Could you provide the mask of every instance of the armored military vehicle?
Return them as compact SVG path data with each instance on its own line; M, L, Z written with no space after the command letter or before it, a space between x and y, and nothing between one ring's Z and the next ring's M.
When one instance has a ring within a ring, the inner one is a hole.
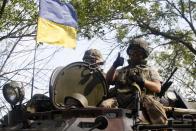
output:
M27 103L23 103L22 101L24 97L24 92L22 87L16 83L8 83L3 88L3 94L8 103L10 104L12 109L1 119L0 130L3 131L90 131L94 130L115 131L150 130L160 129L169 130L196 130L196 111L193 109L189 109L189 107L179 94L174 91L167 91L164 86L164 92L159 93L160 101L161 101L169 106L169 113L167 113L168 120L168 124L153 124L149 122L145 123L141 123L138 119L142 113L142 109L138 105L136 109L132 110L117 108L105 108L99 106L102 101L108 97L109 88L102 72L96 68L96 66L81 62L76 62L64 67L59 67L54 70L51 76L49 90L49 97L42 94L35 94ZM172 84L167 82L166 89Z

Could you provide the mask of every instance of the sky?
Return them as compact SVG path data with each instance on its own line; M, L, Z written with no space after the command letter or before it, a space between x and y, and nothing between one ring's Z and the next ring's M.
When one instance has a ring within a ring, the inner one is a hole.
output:
M43 68L49 69L53 69L49 71L46 71L42 77L42 74L41 73L37 74L35 73L35 78L34 85L35 87L33 92L36 93L44 93L48 91L49 87L49 83L50 77L52 73L53 72L51 71L60 66L64 67L74 62L82 61L83 56L86 50L91 49L91 48L100 50L103 56L103 59L106 60L105 65L104 65L101 67L106 73L108 69L109 69L113 62L116 58L119 50L117 49L119 48L115 49L110 55L110 52L115 44L116 43L113 43L105 42L97 38L95 38L91 40L82 39L84 40L79 40L77 41L77 45L75 49L70 48L66 48L58 46L46 44L44 44L39 48L49 48L43 51L38 49L36 53L36 59L40 59L46 57L51 54L57 49L59 49L57 53L53 56L49 63L44 67ZM30 97L31 88L27 88L26 91L26 98L29 99ZM40 68L46 63L39 63L34 67L36 68L40 67ZM31 77L32 77L33 73L32 71L27 74ZM33 57L34 52L32 52L32 56L30 57ZM34 48L34 45L32 45L31 48ZM124 52L122 52L122 55L124 55ZM126 53L125 56L126 58ZM31 67L33 66L32 64ZM36 70L34 71L37 72ZM39 80L42 79L44 80ZM109 58L108 56L109 54Z
M113 63L117 56L120 49L118 48L112 49L117 45L118 45L117 41L114 40L116 39L112 39L108 41L104 41L98 38L93 38L92 40L82 39L81 38L77 40L77 45L75 49L69 48L65 48L60 46L45 44L47 43L45 43L37 48L35 59L36 63L35 65L34 84L33 94L38 93L44 93L48 92L49 88L49 83L51 74L54 69L60 66L64 67L74 62L82 61L83 56L86 50L93 48L96 49L100 50L102 54L105 61L105 63L102 67L105 73L107 72ZM7 65L15 65L13 66L7 66L6 71L11 71L15 69L26 67L27 68L33 68L34 51L32 51L35 47L35 40L25 42L23 41L22 40L14 51L13 55ZM28 83L32 84L33 73L32 69L25 71L25 70L18 73L18 75L14 76L13 79L19 81L23 82L25 81L27 83L24 83L26 95L25 96L26 100L29 100L31 96L31 85L25 84ZM125 58L125 61L124 66L127 65L126 59L127 59L126 49L125 49L121 51L121 56ZM58 51L55 54L51 56L56 50ZM19 53L22 51L24 51L24 53ZM27 50L27 52L26 52L23 50ZM41 69L39 68L43 69L45 70L39 70Z
M39 47L36 53L36 61L39 60L35 65L34 85L33 94L39 93L40 94L47 93L45 94L49 96L48 92L49 90L49 83L51 74L54 69L60 66L64 67L74 62L82 61L82 58L86 50L89 49L94 48L100 50L103 56L104 60L106 59L110 51L113 47L113 43L109 43L101 41L100 39L95 38L91 40L81 39L77 41L77 45L75 49L61 47L61 46L50 45L45 43ZM4 69L5 72L7 72L15 70L22 68L33 68L33 63L32 63L34 55L34 51L32 51L35 47L35 40L30 40L32 41L26 41L28 42L21 41L14 51L12 56L11 56ZM21 82L25 82L23 83L25 90L25 98L24 102L28 101L31 97L31 85L25 83L29 83L32 84L33 71L32 70L28 70L20 71L17 75L11 74L6 76L13 79L12 80L20 81ZM117 48L108 58L104 67L103 65L104 72L105 72L109 69L117 55L118 51ZM50 56L55 50L59 50L52 57ZM2 92L0 92L1 98L4 102L5 101L3 97ZM39 68L42 68L47 70L40 71ZM48 57L49 55L51 59L43 59ZM5 104L5 103L1 103L0 106L6 105ZM21 51L25 51L23 52L21 54Z
M44 44L39 47L38 47L35 58L36 63L35 66L34 82L32 83L33 74L32 70L28 70L20 71L17 75L13 74L7 76L13 80L24 82L25 90L27 92L25 96L27 101L30 98L31 86L26 84L30 83L34 84L34 94L37 93L44 93L48 91L49 86L48 86L51 74L52 74L52 70L60 66L66 67L65 66L74 62L81 61L84 54L86 50L93 48L100 50L103 56L104 60L106 60L105 66L101 66L103 67L105 73L108 70L117 56L118 52L118 49L113 50L116 44L118 44L115 40L107 42L99 39L100 38L93 38L92 40L82 39L81 38L77 40L77 47L74 49L68 48L64 48L59 46ZM5 68L4 69L5 72L8 72L22 68L33 68L34 51L32 51L35 47L35 40L31 40L26 42L25 41L21 41L21 42L16 48L12 56L7 63ZM52 59L48 58L47 57L51 55L55 50L59 50L50 58ZM43 72L36 68L38 68L46 69L45 73L43 70ZM14 43L14 41L10 41L4 44L7 45L10 43ZM20 52L24 50L30 50L22 53ZM2 81L1 86L4 84ZM110 52L112 49L113 51L112 53Z
M43 48L49 48L42 51L37 51L36 56L36 60L40 58L40 59L46 57L56 50L58 49L60 50L56 53L55 53L51 60L46 64L41 62L35 65L35 68L44 67L42 68L51 69L44 72L40 72L39 74L35 73L34 90L33 94L38 93L44 93L48 92L49 88L49 84L51 73L52 75L52 70L60 66L64 67L74 62L81 61L85 51L92 48L100 50L106 63L105 64L105 65L101 67L104 69L104 72L107 72L116 58L119 51L119 48L113 49L118 43L114 40L110 41L104 41L98 38L93 38L92 40L82 39L78 39L77 43L77 47L74 49L69 48L65 48L58 46L51 45L45 44L40 47ZM25 53L24 52L22 56L20 55L15 55L11 61L10 59L10 66L13 62L15 67L11 66L9 67L5 70L10 71L14 68L19 68L25 66L34 56L34 52L31 52L31 54ZM29 82L32 80L33 72L31 71L23 71L20 76L14 77L13 80L16 80ZM26 42L27 46L23 47L23 45L20 46L14 51L17 52L17 50L22 50L22 48L25 48L34 49L35 40L30 42ZM31 96L30 97L31 91L31 86L28 85L28 88L25 88L25 93L26 91L25 97L25 101L29 100ZM126 58L127 60L126 50L125 50L121 52L121 55L125 58L125 62L124 66L127 65ZM33 67L32 63L31 65L27 67ZM111 49L112 50L114 51L110 54ZM38 68L35 72L39 72ZM48 58L46 61L49 60Z

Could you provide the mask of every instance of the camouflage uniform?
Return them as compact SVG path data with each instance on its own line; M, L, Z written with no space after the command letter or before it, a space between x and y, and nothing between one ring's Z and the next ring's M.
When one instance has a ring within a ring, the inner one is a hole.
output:
M152 81L155 80L162 81L161 77L160 76L157 71L150 67L144 64L139 64L141 65L132 66L130 65L121 69L117 70L116 73L117 76L115 81L116 85L115 87L117 96L116 96L120 107L126 108L131 106L133 101L134 95L133 95L136 89L133 87L132 86L132 82L129 80L130 74L134 73L137 75L138 75L143 78L143 79ZM141 90L142 94L154 95L154 93L148 89L146 88L142 88Z

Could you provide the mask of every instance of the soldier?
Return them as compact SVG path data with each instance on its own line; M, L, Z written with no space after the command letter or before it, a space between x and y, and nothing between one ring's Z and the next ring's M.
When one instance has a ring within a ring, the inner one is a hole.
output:
M80 82L84 84L81 85L85 85L85 87L83 93L75 93L68 97L65 97L64 102L64 104L68 107L87 107L89 103L89 105L97 106L100 104L101 98L100 96L104 96L104 91L102 87L103 86L99 84L100 82L98 78L100 75L105 77L105 76L101 68L101 65L105 64L104 63L101 52L99 50L95 49L88 49L90 50L86 50L82 59L83 59L83 62L87 63L89 68L92 68L93 71L96 71L94 72L89 72L91 76L87 75L82 76ZM99 75L96 75L97 74Z
M87 103L85 102L84 101L86 96L87 100L91 100L87 102L90 105L92 105L92 101L94 106L94 103L97 107L100 103L100 101L101 97L99 97L104 95L104 91L102 85L99 84L100 82L98 78L101 77L100 80L104 79L105 77L105 73L104 75L102 68L101 70L101 65L105 64L104 63L102 55L100 51L96 49L90 49L85 51L83 58L82 58L85 63L88 63L90 68L95 69L95 72L93 73L91 73L91 77L89 76L81 78L87 81L85 90L84 88L84 93L79 96L81 97L78 97L79 95L74 95L76 96L74 98L80 101L83 101L83 103ZM83 98L82 97L83 94ZM99 75L96 75L97 74ZM97 88L94 88L95 87Z
M149 98L145 96L152 96L156 93L159 93L161 90L161 82L162 80L157 71L148 66L147 67L147 63L145 59L149 56L148 44L147 42L141 39L134 39L130 41L129 46L127 49L127 53L129 57L128 62L128 66L122 68L116 71L117 67L122 66L124 62L124 58L120 57L120 53L109 70L106 75L106 80L107 80L109 84L115 84L115 87L111 94L112 94L113 98L104 101L102 104L105 107L111 107L112 102L110 101L117 101L120 108L122 108L135 109L135 105L137 105L137 101L136 92L139 92L140 96L142 96L142 102L144 102L143 106L147 106L148 109L148 102ZM154 99L150 97L153 101ZM164 117L166 116L164 113Z
M106 75L102 70L100 67L100 65L103 65L104 63L102 56L100 51L96 49L89 49L91 50L87 50L84 55L83 60L83 61L91 64L95 64L96 68L97 66L98 68L102 73L105 78L106 76ZM102 107L113 108L117 108L118 104L116 100L110 99L106 102L108 103L106 104L103 103L98 106ZM109 104L110 103L112 104Z

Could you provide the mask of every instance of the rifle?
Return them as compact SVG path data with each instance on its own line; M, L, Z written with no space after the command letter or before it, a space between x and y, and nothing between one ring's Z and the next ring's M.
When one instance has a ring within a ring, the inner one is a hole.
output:
M173 82L169 80L171 79L171 78L177 70L178 69L176 66L175 68L172 72L168 78L164 83L163 85L162 83L161 90L161 91L158 95L160 98L165 95L165 93L169 88Z

